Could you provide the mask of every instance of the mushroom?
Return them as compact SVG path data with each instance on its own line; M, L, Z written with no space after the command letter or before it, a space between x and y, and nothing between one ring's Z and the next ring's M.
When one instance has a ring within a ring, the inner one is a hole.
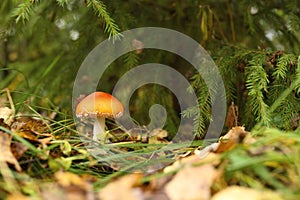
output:
M112 117L116 118L122 116L124 110L123 106L120 101L111 95L107 93L103 92L95 92L90 94L81 100L76 107L76 111L75 112L77 117L82 118L80 119L87 117L91 118L95 118L94 124L93 127L93 140L97 141L98 140L98 136L99 134L99 139L101 143L105 143L106 134L105 133L105 118Z

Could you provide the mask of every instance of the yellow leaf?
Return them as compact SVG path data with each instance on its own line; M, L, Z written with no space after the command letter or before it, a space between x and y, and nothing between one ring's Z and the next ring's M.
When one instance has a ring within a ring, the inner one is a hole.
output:
M31 198L25 196L19 193L15 193L10 195L5 199L8 200L30 200Z
M213 164L214 166L219 164L220 162L220 156L217 154L211 152L206 155L203 157L200 156L200 158L196 151L195 154L190 156L188 156L178 160L171 165L164 168L164 173L168 173L174 171L175 171L183 167L190 165L198 165L202 164L209 163Z
M166 185L165 190L170 200L209 200L211 196L210 188L216 175L216 171L212 164L205 164L197 167L189 166L185 167L178 172L170 182Z
M270 199L275 200L282 200L282 198L277 193L268 191L262 191L244 187L240 186L231 186L219 192L212 197L212 200L241 200L239 199L248 200L266 200Z
M79 175L68 172L59 171L54 174L56 175L54 175L59 185L61 185L63 187L67 187L72 185L76 186L80 186L81 188L85 189L87 182L82 178Z
M99 199L104 200L119 200L123 199L130 200L137 200L141 199L136 191L137 191L142 189L138 188L133 189L135 188L134 187L142 177L142 174L138 173L134 173L136 174L125 175L127 176L122 177L118 180L115 181L109 184L105 187L99 192ZM140 195L141 193L141 191L140 191Z
M69 155L72 149L72 148L69 142L67 141L63 142L65 143L61 143L60 148L65 155Z
M42 199L49 200L55 199L56 200L74 200L91 199L95 199L92 184L85 178L76 174L75 174L68 172L59 171L54 174L54 176L56 180L56 182L49 183L45 184L42 185L41 190Z
M72 160L67 158L61 157L55 159L53 159L55 160L51 159L48 160L48 164L50 169L55 172L61 169L67 170L71 167L72 161Z

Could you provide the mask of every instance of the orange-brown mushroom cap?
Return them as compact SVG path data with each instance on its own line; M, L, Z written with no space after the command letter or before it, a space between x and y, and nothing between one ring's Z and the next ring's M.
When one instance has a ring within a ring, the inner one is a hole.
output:
M101 117L99 116L106 117L119 117L123 114L124 110L123 106L120 101L111 95L107 93L101 92L94 92L87 96L81 101L79 103L76 107L76 116L81 118L84 117Z

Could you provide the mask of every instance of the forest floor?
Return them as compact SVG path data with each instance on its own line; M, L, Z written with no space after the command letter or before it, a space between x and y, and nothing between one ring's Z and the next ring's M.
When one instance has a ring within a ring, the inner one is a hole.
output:
M16 113L12 107L0 107L1 124L0 129L0 174L0 199L76 199L92 199L111 200L118 199L135 200L146 199L173 200L196 199L203 200L238 199L242 196L244 200L251 199L300 199L300 136L299 131L283 131L271 128L257 127L250 131L246 131L247 127L235 126L217 141L196 142L187 147L183 145L168 145L168 141L164 139L166 132L162 130L156 131L151 137L144 139L133 138L130 140L101 145L101 152L96 156L85 147L94 142L80 138L71 117L67 116L62 120L55 121L57 115L64 115L54 110L46 110L46 112L37 112L38 108L27 106L32 113ZM120 130L114 129L111 133L119 134ZM121 132L128 137L129 133ZM99 155L103 156L99 162ZM162 149L166 144L168 148Z

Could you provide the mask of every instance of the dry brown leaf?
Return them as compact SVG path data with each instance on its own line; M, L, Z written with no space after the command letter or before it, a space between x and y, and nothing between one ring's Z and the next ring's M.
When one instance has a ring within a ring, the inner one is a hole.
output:
M145 197L139 200L171 200L168 197L164 192L160 190L161 191L157 191L153 193L154 192L145 191L144 196Z
M165 190L170 200L209 200L211 196L210 188L216 175L216 171L212 164L205 164L197 167L189 166L185 167L179 171L169 183L165 186Z
M37 141L38 140L35 134L34 134L30 131L18 131L20 132L16 132L20 137L33 141Z
M261 191L245 187L239 186L231 186L217 193L213 196L211 200L241 200L239 199L248 200L270 200L268 199L277 200L282 200L282 199L279 194L275 193L276 192L265 191Z
M235 147L238 143L242 142L244 138L249 134L247 133L249 132L245 131L245 128L241 126L236 126L238 127L233 127L227 134L220 138L219 143L219 145L216 151L214 152L219 153L226 151L227 151Z
M200 150L196 149L195 151L195 155L197 155L199 157L201 158L199 159L203 159L208 156L211 152L215 152L218 148L220 144L219 142L217 143L213 143Z
M49 143L53 138L53 136L49 131L47 127L43 122L43 121L28 117L23 117L21 118L20 118L12 124L12 129L15 133L24 138L32 141L41 143L44 146Z
M92 186L90 183L80 176L76 174L69 172L58 171L54 175L57 181L57 184L62 187L62 191L65 197L64 199L71 200L89 199L86 197L90 197L93 196L93 191ZM43 194L45 195L48 193L46 192Z
M190 156L185 157L178 160L171 165L164 168L164 173L169 173L167 172L175 171L185 166L190 165L197 165L207 163L211 163L214 165L215 165L219 164L220 160L220 158L218 154L212 153L207 154L205 157L201 158L198 157L200 156L196 154L196 151L195 154Z
M245 127L241 126L238 126L231 128L231 130L229 130L223 137L222 135L222 139L235 139L239 140L238 139L242 140L248 133L249 132L245 131Z
M17 132L20 131L30 131L35 134L40 136L47 136L50 134L48 129L46 125L42 120L36 119L29 117L22 117L13 123L12 128L14 128Z
M134 186L138 184L139 180L142 178L142 174L138 173L133 173L135 174L130 174L122 177L119 179L115 181L110 183L99 192L99 198L102 200L119 200L123 199L130 200L137 200L141 199L142 192L140 188L134 188Z
M15 142L11 145L11 149L12 153L17 160L21 158L24 153L28 150L28 147L22 143L20 142Z
M199 156L202 160L204 158L212 152L216 153L220 153L231 150L233 148L238 144L242 142L247 143L247 144L253 142L253 139L251 139L249 132L245 131L245 128L241 126L237 126L235 127L234 127L226 134L222 137L221 137L217 143L213 143L200 150L195 150L195 154Z
M223 153L222 152L228 151L234 148L238 143L235 139L230 139L228 140L222 140L217 144L219 144L217 149L213 152L219 153Z
M206 163L210 163L214 165L215 166L219 164L220 162L220 155L211 152L211 153L204 158L199 160L198 155L197 157L197 155L193 154L195 155L189 157L193 157L195 161L198 158L198 162L197 160L195 163L193 163L193 164L197 163L196 164L200 163L198 164L204 163L202 164ZM183 161L186 161L184 160L188 158L184 158Z
M234 127L238 125L238 106L233 103L235 102L232 102L232 103L228 109L225 125L226 127L230 128Z
M41 192L41 199L46 200L87 200L92 199L92 200L96 199L94 194L93 192L92 185L89 185L89 186L88 190L84 190L81 188L76 187L78 186L71 185L67 187L62 187L57 184L58 183L53 182L51 183L43 184L40 186Z
M79 175L68 172L59 171L54 174L56 175L54 175L59 185L65 187L73 185L74 185L85 188L84 187L86 186L86 182L81 178L80 177Z
M166 130L159 128L157 128L151 131L150 131L146 129L132 129L127 132L127 133L130 137L130 141L139 141L144 143L155 144L168 143L167 139L168 133Z
M150 132L148 139L148 143L151 144L157 144L168 143L168 141L166 139L167 135L168 137L168 133L167 131L160 128L157 128Z
M149 183L149 187L148 188L153 191L154 190L158 190L162 189L165 184L170 181L171 177L171 175L167 175L169 176L156 177L152 179Z
M11 151L11 146L10 148L11 142L11 136L8 134L2 131L0 131L0 161L2 162L6 162L11 164L14 165L15 169L20 172L22 170L18 162L14 156Z
M59 200L66 200L67 198L67 196L61 187L59 187L57 183L53 182L49 183L44 183L40 185L41 197L41 199L46 200L54 200L52 199Z
M64 199L69 200L84 200L95 199L92 185L89 185L89 189L87 190L81 190L77 188L79 187L74 186L70 186L66 188L65 187L66 198Z
M13 109L11 109L7 107L0 107L0 118L4 119L4 123L9 124L7 125L11 125L11 124L14 120L14 113Z

